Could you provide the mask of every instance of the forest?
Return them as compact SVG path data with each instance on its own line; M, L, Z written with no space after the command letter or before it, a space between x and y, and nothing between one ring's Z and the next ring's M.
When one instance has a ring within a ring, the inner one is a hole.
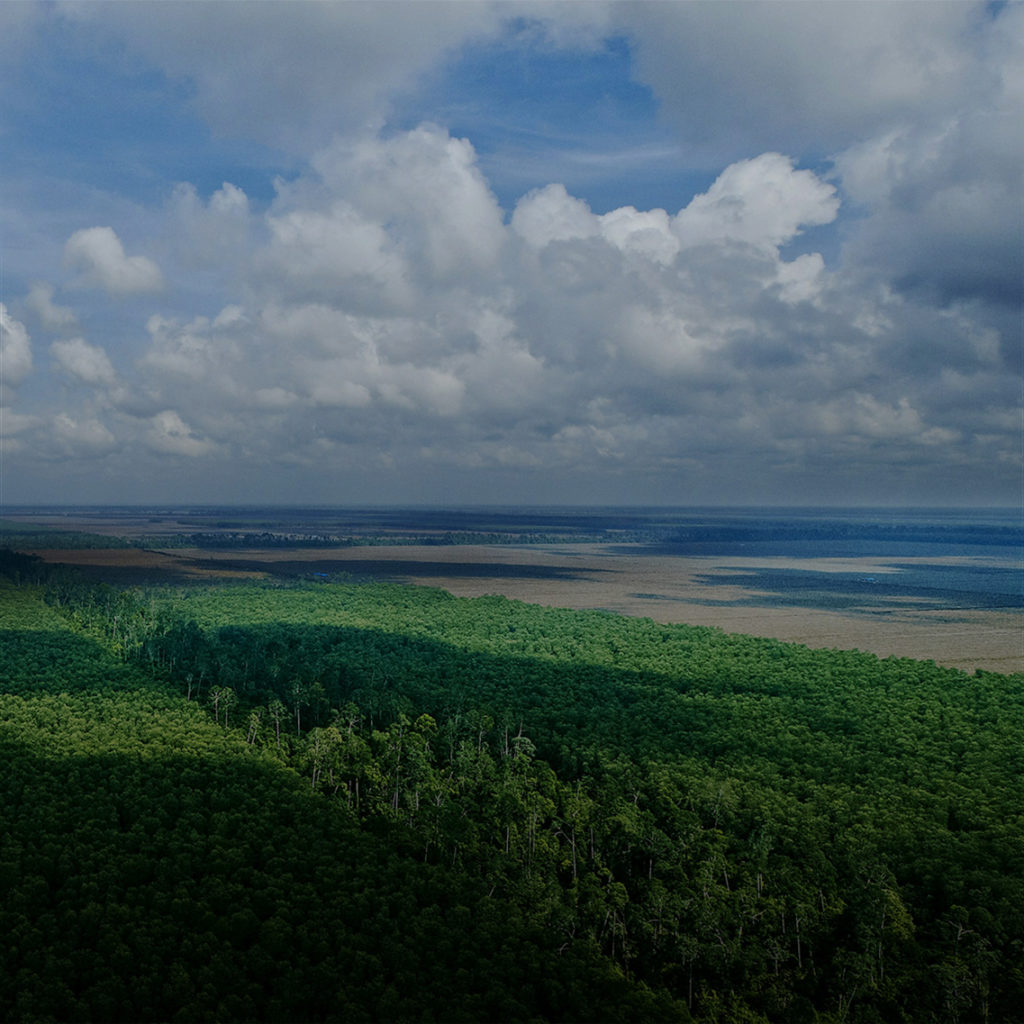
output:
M1024 677L939 668L934 663L804 647L701 628L532 605L497 597L459 598L431 588L333 578L117 588L0 548L0 1019L24 1021L411 1021L990 1022L1024 1021Z

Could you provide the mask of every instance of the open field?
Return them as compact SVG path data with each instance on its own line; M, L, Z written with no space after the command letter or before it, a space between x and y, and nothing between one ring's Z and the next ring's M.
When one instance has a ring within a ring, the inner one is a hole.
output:
M561 544L553 545L424 545L224 550L181 548L161 550L124 549L36 550L47 561L78 565L88 574L123 583L161 582L182 583L206 578L285 577L344 574L441 587L461 597L494 594L538 604L579 609L599 608L662 622L715 626L729 631L781 639L820 648L854 648L878 654L926 659L969 671L1024 672L1024 614L1015 607L982 607L951 592L937 595L900 593L887 583L940 563L951 572L1019 572L1019 566L1000 556L903 557L896 561L874 557L805 558L725 555L689 556L651 553L642 545Z

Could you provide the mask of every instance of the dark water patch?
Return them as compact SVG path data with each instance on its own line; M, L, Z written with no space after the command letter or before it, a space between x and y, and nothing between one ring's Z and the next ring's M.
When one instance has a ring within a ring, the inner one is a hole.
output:
M706 586L742 587L750 593L735 599L704 599L694 602L712 606L788 606L875 613L881 610L1010 610L1024 608L1024 597L1020 589L1020 574L1017 570L977 566L951 566L935 564L898 567L900 571L877 574L824 572L798 569L731 569L724 567L719 571L695 577L696 581Z
M642 546L614 549L622 553L685 556L782 556L803 558L842 557L881 557L889 559L981 555L1019 560L1024 554L1024 526L1020 514L1007 510L806 510L750 509L679 515L658 524L658 536Z
M220 567L264 572L274 575L293 577L298 576L328 577L340 574L352 577L363 577L386 581L397 581L407 578L446 578L475 579L482 578L543 580L548 581L575 581L586 578L595 573L609 570L542 565L481 562L461 562L377 559L355 560L252 561L231 559L217 563Z
M1021 549L1013 545L951 543L944 541L899 541L879 539L793 539L779 538L749 539L723 538L718 540L688 540L666 541L641 545L616 545L606 549L612 554L622 555L664 557L782 557L806 559L837 558L859 558L890 559L960 557L979 556L1010 559L1020 559Z
M944 587L955 590L1011 598L1011 607L1024 607L1024 573L1019 566L1010 567L985 564L962 564L900 563L888 563L888 567L899 570L901 580L908 586L929 586L934 580L941 580Z
M951 546L1021 547L1022 529L1003 523L925 522L907 521L877 522L822 518L797 521L785 519L759 523L703 523L682 527L665 540L667 544L690 543L826 543L836 544L847 542L857 543L916 544Z

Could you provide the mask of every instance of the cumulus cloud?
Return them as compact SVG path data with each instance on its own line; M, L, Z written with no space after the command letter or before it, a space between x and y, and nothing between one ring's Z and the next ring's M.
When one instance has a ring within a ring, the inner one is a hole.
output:
M639 255L668 266L682 248L739 243L771 253L798 235L803 227L826 224L835 220L840 204L835 188L807 170L795 170L793 159L777 153L767 153L751 159L739 161L726 168L706 192L696 196L671 219L664 210L639 211L632 206L620 208L595 217L584 202L568 195L563 185L552 185L528 194L517 205L511 221L513 229L535 249L552 243L601 236L622 252Z
M964 394L974 394L993 363L993 337L964 318L946 321L887 290L865 293L813 251L787 260L781 248L804 229L837 216L836 188L777 153L730 164L707 191L676 213L625 207L600 216L558 184L524 195L507 225L501 223L469 148L430 128L318 157L315 173L284 186L265 217L269 241L255 264L259 282L275 281L209 318L150 318L139 391L162 405L149 419L145 439L151 449L196 457L232 450L239 457L340 468L383 458L392 466L573 471L576 462L642 474L670 465L705 475L740 450L770 466L889 443L920 450L967 443L967 400L955 410L925 396L941 389L940 365L921 371L914 347L924 341L956 350ZM918 367L918 394L901 391L889 368L897 363ZM375 186L390 175L401 196L396 206L385 204ZM408 166L417 167L415 190L398 183Z
M74 232L66 243L64 253L66 265L78 272L77 284L85 286L102 288L112 295L123 295L156 291L162 287L163 281L159 267L145 256L127 256L120 240L111 227L93 227Z
M69 308L56 305L53 301L55 290L53 286L47 283L40 282L33 285L26 297L26 305L38 318L44 329L52 331L59 331L76 328L78 322L74 312Z
M479 275L495 265L504 236L502 212L477 164L475 151L469 140L454 138L443 128L425 125L387 139L367 138L354 145L343 143L332 147L315 158L313 163L326 187L345 190L362 215L386 226L411 267L427 273L434 282L450 281L457 275Z
M984 4L862 4L782 2L772 3L744 0L727 4L616 4L616 24L633 39L638 77L652 86L661 100L663 113L676 125L686 145L709 160L722 163L748 156L751 150L828 153L895 126L941 113L982 89L988 73L977 59Z
M189 80L195 92L195 102L207 122L221 135L248 137L305 155L332 134L379 126L396 92L410 85L445 54L471 39L491 36L514 11L490 3L454 4L405 4L397 18L391 4L332 4L252 5L241 18L231 4L198 3L172 7L128 4L102 5L66 4L65 16L90 23L95 29L112 33L174 77Z
M837 157L836 166L846 192L871 212L855 229L847 250L848 258L885 276L900 288L926 290L941 301L978 300L1018 310L1024 300L1024 259L1019 218L1007 217L1007 211L1020 204L1019 168L1024 164L1024 139L1016 115L989 113L987 119L993 134L983 135L978 123L956 120L931 131L909 129L891 132L851 147Z
M246 246L249 236L250 206L248 197L244 191L227 181L204 202L193 184L185 182L177 185L171 198L171 214L179 229L174 236L176 255L183 265L200 267L218 264L236 257Z
M14 387L21 384L33 367L30 337L23 324L10 315L5 305L0 302L0 387Z
M664 265L672 263L680 248L679 241L672 233L668 216L664 210L639 211L630 206L614 210L602 216L600 220L602 234L611 244L624 253L634 254Z
M111 387L117 382L117 375L106 352L101 347L90 344L80 337L65 341L56 341L50 347L50 351L60 369L72 377L84 383L99 387Z
M638 77L652 87L691 157L712 164L743 158L733 169L742 178L750 147L828 157L834 165L832 180L859 216L849 226L842 257L848 270L940 304L975 303L981 316L1002 332L1005 365L1016 366L1021 355L1011 323L1024 298L1024 251L1020 243L1020 168L1024 160L1024 75L1024 9L1018 4L872 4L869 18L862 4L751 3L727 4L623 4L614 6L616 24L632 39ZM712 193L683 217L697 233L704 218L717 215ZM828 203L822 192L807 201Z
M32 353L29 335L21 323L9 314L5 305L0 302L0 453L15 456L27 450L26 442L19 435L37 426L37 416L20 413L10 407L9 403L15 400L15 390L24 380L32 369Z
M53 436L65 456L79 458L106 454L116 446L115 437L107 427L96 418L84 418L76 419L66 413L61 413L53 420Z
M237 307L228 307L211 322L207 317L198 317L183 325L174 319L155 314L147 321L146 328L150 338L150 347L141 360L142 369L182 383L204 380L228 386L229 381L225 374L225 367L234 364L239 352L235 333L240 329L244 330L245 318Z
M55 368L89 388L63 389L69 407L23 427L26 445L47 430L59 444L141 460L173 455L207 466L312 468L307 481L351 480L378 471L443 501L455 479L469 500L479 479L546 480L546 499L577 497L560 486L583 475L606 481L602 500L641 500L654 479L671 500L814 500L823 477L848 499L878 467L925 465L933 483L974 464L998 491L997 473L1019 462L1019 382L1012 372L1012 315L1019 307L1020 247L1010 209L1020 209L1021 5L877 5L867 18L855 4L784 4L410 5L330 5L266 6L243 20L227 5L193 5L172 14L131 5L68 8L66 16L114 33L170 75L184 78L211 128L290 148L301 157L270 187L171 185L147 226L132 225L172 281L144 325L97 313L102 296L85 295L75 314L55 304L53 288L36 285L25 304L45 330L68 333L49 348ZM679 142L679 202L627 200L610 210L579 186L537 178L505 215L470 140L437 124L380 127L390 98L454 46L489 37L518 12L517 41L594 49L616 31L628 36L636 80L650 86ZM148 257L128 255L113 228L93 227L70 236L64 254L77 282L123 296L160 289L163 272ZM32 365L27 331L11 320L7 386L22 382ZM76 223L128 223L107 214Z
M210 454L214 447L211 442L196 437L192 430L175 410L163 410L150 419L144 437L146 444L155 451L163 454L178 455L193 458Z
M13 455L17 455L27 450L27 445L20 435L36 427L39 421L38 416L20 413L10 407L0 404L0 453ZM2 385L0 385L0 398L2 398Z
M367 218L349 202L338 199L325 209L294 208L268 218L272 242L257 258L270 287L276 287L279 281L290 294L299 288L311 298L329 295L366 309L387 309L412 304L413 294L409 287L407 262L383 225Z
M683 245L690 247L707 243L738 242L752 246L774 249L796 236L802 227L826 224L835 219L840 204L834 188L823 182L811 172L794 170L792 159L777 153L767 153L755 158L739 161L726 168L707 192L697 196L675 217L674 226Z
M573 240L593 237L600 234L599 221L585 201L569 195L564 185L555 183L533 191L521 199L516 205L511 222L514 231L533 247L539 249L552 242Z

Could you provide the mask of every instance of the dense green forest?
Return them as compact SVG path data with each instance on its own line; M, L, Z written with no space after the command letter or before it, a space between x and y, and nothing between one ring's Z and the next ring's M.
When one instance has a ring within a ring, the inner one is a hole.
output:
M1024 986L1024 679L844 651L821 651L709 630L377 583L224 584L143 590L87 585L69 573L8 553L0 593L0 1020L744 1021L763 1022L1022 1021Z

